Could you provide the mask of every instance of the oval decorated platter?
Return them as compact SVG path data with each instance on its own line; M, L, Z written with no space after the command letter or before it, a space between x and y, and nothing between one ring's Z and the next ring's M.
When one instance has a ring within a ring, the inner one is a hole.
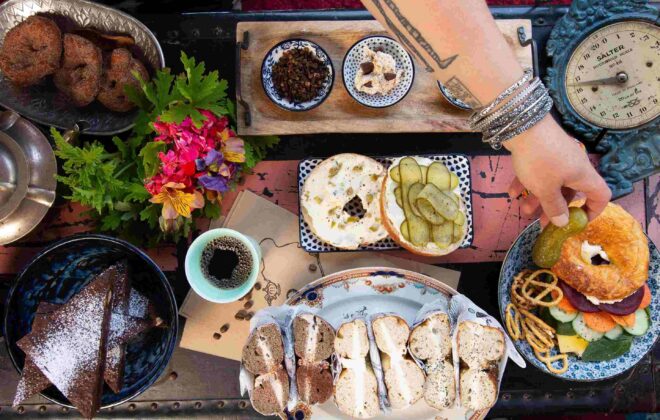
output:
M343 323L358 317L366 317L372 314L385 313L395 313L402 317L412 326L418 311L425 304L433 301L442 295L449 298L459 292L440 281L425 275L402 269L379 267L371 267L346 270L326 276L309 284L288 299L286 305L307 305L336 329ZM382 413L374 419L393 419L402 417L418 419L433 419L439 416L453 418L459 413L448 410L441 412L428 406L422 399L409 408ZM333 419L346 419L337 408L332 399L324 404L313 407L314 418ZM470 420L483 419L488 411L471 413Z

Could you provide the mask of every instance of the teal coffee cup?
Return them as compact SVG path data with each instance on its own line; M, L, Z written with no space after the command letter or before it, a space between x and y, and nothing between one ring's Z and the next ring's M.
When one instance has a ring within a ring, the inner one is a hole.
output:
M231 229L220 228L207 231L195 239L189 248L185 260L185 274L190 285L197 294L206 300L217 303L227 303L236 301L244 296L252 289L256 282L260 270L261 254L260 246L253 238ZM204 250L216 240L222 238L232 238L238 240L249 252L251 259L251 268L245 279L239 284L231 288L221 287L209 278L208 273L203 266L209 262L204 260Z

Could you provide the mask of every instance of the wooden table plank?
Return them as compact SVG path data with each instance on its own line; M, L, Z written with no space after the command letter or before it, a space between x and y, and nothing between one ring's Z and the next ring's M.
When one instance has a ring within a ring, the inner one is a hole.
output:
M344 56L353 44L366 36L387 34L377 21L299 21L295 22L240 22L237 26L237 39L242 40L244 31L249 31L249 49L241 50L240 71L240 89L242 98L249 104L252 124L246 127L243 107L239 106L238 133L245 135L361 132L463 132L470 131L467 122L468 112L457 109L442 98L433 73L428 73L415 61L415 79L408 95L396 105L381 109L368 108L356 102L345 89L342 76L342 64ZM304 112L294 112L283 110L272 103L263 90L261 79L261 68L263 60L269 50L279 42L292 38L303 38L317 43L331 56L335 73L334 85L328 98L317 108ZM532 68L531 46L522 47L517 40L517 29L522 26L529 36L531 32L531 21L518 19L514 20L498 20L497 23L524 68ZM484 83L488 83L488 76L484 75Z

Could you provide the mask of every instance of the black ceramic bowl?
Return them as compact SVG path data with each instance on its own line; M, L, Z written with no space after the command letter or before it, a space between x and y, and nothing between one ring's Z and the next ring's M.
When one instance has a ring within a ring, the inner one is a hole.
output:
M153 328L138 337L127 345L124 389L116 395L105 384L102 399L102 408L118 405L139 395L155 382L168 364L176 343L178 324L178 316L175 297L166 277L156 264L143 252L125 241L101 235L80 235L65 239L52 245L38 255L18 276L8 294L5 304L3 331L11 360L18 371L22 371L24 363L24 353L17 347L16 342L30 332L35 312L41 301L59 304L64 303L77 293L99 273L115 261L126 258L129 263L132 287L150 300L157 315L164 320L167 328ZM53 402L70 407L70 402L52 385L41 394Z

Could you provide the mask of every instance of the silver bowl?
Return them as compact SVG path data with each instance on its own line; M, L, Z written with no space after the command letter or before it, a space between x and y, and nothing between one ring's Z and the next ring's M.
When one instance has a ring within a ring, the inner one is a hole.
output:
M132 53L144 61L151 72L163 68L165 64L163 52L155 36L145 25L129 15L109 7L85 0L8 0L0 5L0 40L4 41L4 37L9 30L30 16L39 14L55 18L58 22L63 21L73 29L92 28L104 33L128 34L136 40ZM93 135L114 135L128 130L132 127L137 111L122 113L110 111L97 102L85 107L79 108L73 106L63 94L57 90L49 77L37 85L24 88L16 87L0 73L0 105L12 110L23 116L36 122L66 130L71 129L76 124L85 127L85 133Z

